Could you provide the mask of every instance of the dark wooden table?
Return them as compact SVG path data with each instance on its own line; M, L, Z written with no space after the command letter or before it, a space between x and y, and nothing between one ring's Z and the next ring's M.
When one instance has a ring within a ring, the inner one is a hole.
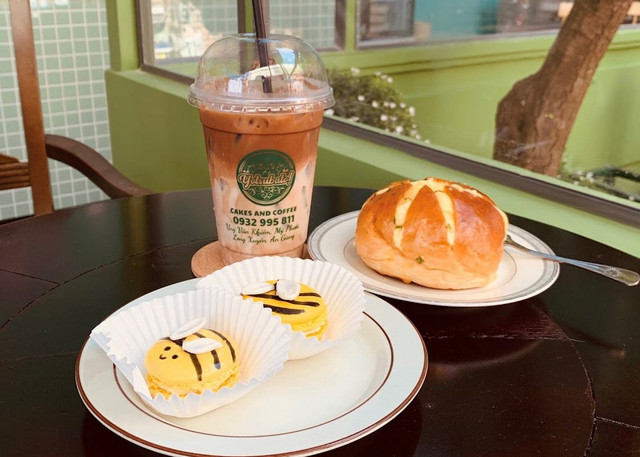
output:
M468 309L437 307L389 300L417 326L429 351L429 368L423 388L407 408L388 424L366 437L327 453L336 456L394 455L399 456L627 456L640 453L640 287L629 287L571 266L563 266L556 284L540 295L514 304ZM157 455L118 436L99 423L84 406L75 388L74 373L76 358L91 329L120 306L152 290L193 277L189 266L192 254L216 238L210 192L206 189L102 202L0 226L0 456L136 456ZM557 253L600 263L613 264L640 271L639 259L565 231L513 216L511 222L541 238ZM359 208L371 191L319 187L314 194L311 229L332 217Z

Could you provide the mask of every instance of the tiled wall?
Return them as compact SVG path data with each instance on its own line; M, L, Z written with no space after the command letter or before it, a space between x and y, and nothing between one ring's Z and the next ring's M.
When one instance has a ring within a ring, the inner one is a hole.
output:
M94 148L110 161L111 155L104 76L104 72L109 66L109 57L105 0L31 0L45 128L46 132L69 136ZM0 151L25 161L26 157L11 35L8 2L3 0L0 4ZM103 193L79 173L63 164L50 161L54 208L62 208L107 198ZM30 214L32 210L29 187L11 191L0 191L0 220Z

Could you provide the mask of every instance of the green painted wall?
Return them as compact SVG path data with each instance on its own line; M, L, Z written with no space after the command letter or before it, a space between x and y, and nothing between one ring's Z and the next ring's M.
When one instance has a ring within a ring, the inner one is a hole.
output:
M408 103L416 107L417 118L422 136L437 145L487 158L492 156L495 114L498 103L515 82L538 71L555 36L536 36L536 37L451 44L438 44L413 48L374 50L325 54L325 62L328 68L358 67L367 74L378 70L393 76L395 87L405 96ZM640 160L640 130L634 127L640 117L640 29L624 29L619 32L605 57L601 62L574 125L564 156L568 164L578 169L587 170L607 164L622 165Z
M513 61L480 63L469 67L453 67L420 72L417 77L414 71L394 74L394 82L407 97L407 101L415 106L419 117L423 137L430 139L432 143L490 158L493 149L495 111L499 102L515 81L536 72L541 62L537 57L520 60L514 57ZM640 160L640 130L634 127L640 117L640 43L631 49L619 42L615 44L600 65L582 106L568 142L564 158L571 165L579 169L588 170L607 164L622 165Z
M352 66L373 72L373 63L384 62L374 68L393 75L399 87L427 120L424 134L435 144L445 144L450 148L478 155L480 161L486 161L492 144L493 116L497 101L516 79L537 69L552 41L552 36L510 40L506 45L491 41L412 48L333 53L324 55L327 67L348 68ZM106 77L113 158L116 166L132 179L154 190L161 191L208 187L209 183L203 137L196 109L185 102L189 86L138 70L122 70L113 64ZM377 188L399 178L420 178L431 175L461 181L474 186L491 196L506 211L545 222L600 241L640 257L640 243L629 243L640 238L640 229L617 223L489 181L442 167L399 151L323 129L321 133L316 178L318 184ZM601 160L600 154L607 154L618 163L640 159L637 152L640 130L630 125L640 107L638 91L632 89L638 82L640 31L632 30L618 37L595 79L570 141L572 149L587 151L585 162ZM111 11L110 20L116 20L119 27L110 24L110 34L129 23L121 9L131 1L119 0L118 11ZM119 41L114 62L129 62L134 44ZM612 98L620 105L616 109L606 107Z
M138 71L126 72L107 71L106 76L109 116L114 164L131 179L149 188L159 191L179 189L188 189L208 186L208 171L204 146L203 134L197 110L186 102L187 86L162 77Z

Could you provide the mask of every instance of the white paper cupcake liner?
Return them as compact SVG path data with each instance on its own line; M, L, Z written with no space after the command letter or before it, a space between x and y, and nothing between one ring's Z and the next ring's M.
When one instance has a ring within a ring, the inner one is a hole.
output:
M241 288L249 283L281 279L288 279L309 285L318 291L328 305L328 322L326 330L321 339L313 337L308 338L301 332L293 332L290 325L284 325L290 333L291 340L290 359L305 358L316 354L348 338L359 330L364 317L365 297L362 283L354 274L340 266L326 262L295 258L271 256L253 258L229 265L201 279L197 284L197 288L224 287L236 295L240 295Z
M221 288L209 288L170 295L144 302L116 313L105 320L92 331L91 338L102 348L145 403L161 414L182 417L189 417L202 414L227 404L243 396L262 382L274 376L284 366L290 347L289 334L270 310L257 306L250 300L245 300ZM173 394L168 400L162 394L152 398L147 386L144 359L147 351L158 339L166 337L183 324L202 317L206 319L205 327L217 330L231 337L236 343L236 352L240 367L239 381L233 387L224 387L217 392L208 390L201 394L192 393L183 398Z

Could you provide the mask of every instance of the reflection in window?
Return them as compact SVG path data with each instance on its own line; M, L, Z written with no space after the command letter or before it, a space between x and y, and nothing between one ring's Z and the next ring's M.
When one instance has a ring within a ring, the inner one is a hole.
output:
M502 35L557 30L572 7L572 3L558 0L357 0L355 4L357 20L357 46L368 48L378 46L400 46L451 41L474 40ZM138 0L142 17L143 45L144 62L151 65L196 60L212 42L222 37L239 31L238 10L239 0ZM341 44L337 37L343 37L347 31L345 8L352 4L347 0L264 0L270 32L293 35L303 39L319 50L338 50ZM636 23L638 19L631 11L624 23ZM241 23L251 23L250 19L241 19Z
M145 63L156 64L198 60L210 44L226 35L234 34L239 32L237 0L145 0L141 0L142 10L149 16L153 38L153 61L145 55ZM335 26L336 0L270 0L264 3L268 5L270 32L297 36L308 42L317 49L330 49L335 47Z
M558 29L572 8L572 2L556 0L359 0L358 12L359 16L359 43L364 46L377 45L466 40L500 34L528 33L538 31ZM640 3L635 2L630 9L624 24L637 24L640 13Z
M383 44L393 39L398 43L407 42L444 41L474 38L489 35L556 29L562 24L558 12L560 0L360 0L359 5L360 29L359 39L361 44Z
M414 32L413 28L414 24L414 0L361 0L360 5L360 37L361 41L391 37L398 38L411 37Z
M154 61L195 58L199 58L209 45L223 36L233 33L237 33L237 23L236 0L218 0L214 2L206 0L150 0L154 53Z
M292 35L303 39L317 49L330 49L335 46L336 38L335 22L336 10L336 0L269 0L270 30L273 33Z

